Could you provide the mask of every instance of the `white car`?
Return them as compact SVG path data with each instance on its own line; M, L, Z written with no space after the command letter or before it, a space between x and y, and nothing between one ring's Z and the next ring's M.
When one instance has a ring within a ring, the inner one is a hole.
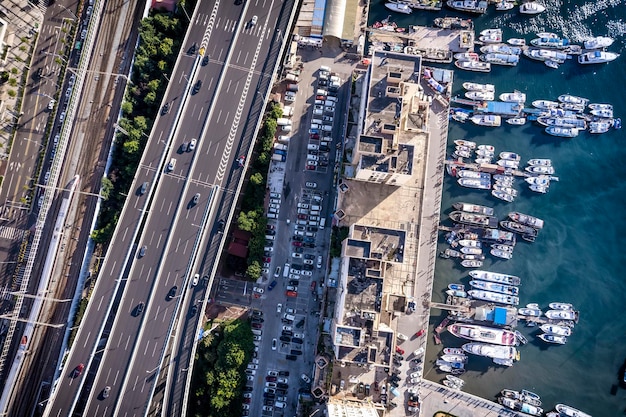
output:
M277 348L277 339L274 338L272 341L272 350L276 350Z
M254 342L255 341L259 341L261 340L261 336L255 335L253 337Z
M424 352L425 351L424 347L421 347L417 349L413 352L413 355L417 357L421 356Z
M296 309L291 308L287 308L286 311L287 314L291 314L292 315L296 314Z
M298 203L297 207L303 209L308 209L310 205L302 203Z
M254 15L251 20L251 26L253 26L257 24L258 20L258 16L256 15Z
M402 333L398 333L397 336L397 338L403 341L409 340L408 339L408 337Z
M333 121L333 117L329 116L324 116L323 119L324 122L327 122L332 123Z
M275 389L273 388L264 388L264 392L267 393L275 394Z
M278 385L274 382L267 382L265 383L266 387L271 388L276 388L277 386Z
M248 380L246 381L254 381L255 377L252 375L247 375L246 379Z
M297 292L298 288L295 286L287 286L286 289L288 291L292 291Z
M307 159L311 161L315 161L319 160L319 157L317 155L313 155L309 154L308 156L307 154Z
M290 326L282 326L282 330L285 331L291 331L294 329Z
M269 406L264 406L262 407L263 411L267 411L269 412L273 411L273 407Z
M419 372L414 372L409 375L410 378L415 378L419 379L420 377L420 376Z
M277 381L279 383L283 383L288 384L288 378L278 378Z
M256 374L256 370L248 369L246 369L245 372L248 375L254 376Z
M273 247L269 246L265 246L267 247L264 247L264 251L269 252L273 252Z
M264 293L264 289L259 287L254 287L253 290L253 292L255 292L259 294L263 294Z
M315 105L314 108L314 110L323 110L323 106L321 105Z
M299 280L300 278L300 276L296 274L291 274L290 273L289 278L295 280Z
M287 95L284 97L285 101L290 102L294 102L295 100L295 96L291 96Z
M270 376L277 377L279 375L277 371L268 371L267 375Z
M252 393L248 392L246 393L244 393L243 398L252 398Z
M197 143L197 138L196 140L195 138L191 140L188 146L188 151L194 151Z
M322 261L323 259L321 255L320 254L317 258L317 265L316 265L318 269L321 269L322 265Z
M271 203L270 202L269 207L272 208L279 210L280 208L280 204Z
M280 303L279 302L276 306L276 311L279 315L281 313L282 309L282 304Z
M302 272L301 270L301 274L304 275L308 276L312 276L312 271L303 270Z
M301 376L301 378L305 383L309 384L311 381L310 377L303 373Z
M415 384L419 383L420 380L417 378L410 378L406 381L410 384Z
M312 265L314 264L313 260L307 259L306 259L302 262L304 262L304 264Z
M315 182L306 182L305 185L306 187L311 188L317 188L317 183Z
M304 338L304 334L299 333L295 333L293 336L293 338L305 339Z
M243 404L242 407L243 410L248 410L250 409L250 405L248 404Z
M176 165L176 159L172 157L167 166L167 171L171 172L172 171L173 171Z
M318 161L312 160L307 160L307 165L316 166L318 165Z

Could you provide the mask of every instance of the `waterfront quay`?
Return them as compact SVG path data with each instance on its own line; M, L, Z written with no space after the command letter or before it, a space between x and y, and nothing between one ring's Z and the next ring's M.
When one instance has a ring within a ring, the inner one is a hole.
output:
M523 415L500 405L496 403L468 393L451 389L442 385L427 380L423 380L419 388L419 394L421 402L420 416L425 417L429 417L434 416L436 412L446 412L458 417L518 417Z

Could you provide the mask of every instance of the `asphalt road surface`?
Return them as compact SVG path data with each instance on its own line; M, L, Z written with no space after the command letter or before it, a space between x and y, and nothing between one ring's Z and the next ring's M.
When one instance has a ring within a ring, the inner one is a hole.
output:
M69 371L79 363L90 364L90 357L100 338L100 330L127 260L133 260L117 315L82 415L142 415L149 403L162 353L168 340L170 327L181 301L195 299L187 296L189 280L197 265L195 243L201 233L203 220L210 224L216 221L215 214L229 208L242 172L235 159L248 152L257 120L248 118L250 114L260 115L262 103L259 85L267 88L273 67L266 62L270 50L278 44L274 23L282 5L274 5L268 9L274 13L246 11L242 17L242 9L231 4L200 4L194 16L166 96L166 102L171 103L169 112L158 118L135 181L134 193L130 194L93 296L73 349L68 357L66 371L48 408L50 415L69 415L80 384L92 370L88 368L77 379L69 378ZM210 63L204 67L197 54L186 53L193 43L200 45L208 38L206 54L210 55ZM146 208L150 211L137 247L146 247L145 255L141 257L134 251L136 231ZM180 145L197 138L195 151L183 152ZM169 141L175 119L179 111L181 115L173 140ZM258 13L259 23L255 26L246 25L254 13ZM174 168L163 173L164 166L173 158L177 159ZM138 190L145 181L149 183L148 192L142 195ZM106 400L101 394L106 385L112 388ZM202 79L202 85L195 92L188 90ZM172 300L166 295L175 285L177 289ZM136 307L143 302L146 309L138 315ZM210 211L209 203L214 204L217 210ZM199 201L191 203L197 193Z

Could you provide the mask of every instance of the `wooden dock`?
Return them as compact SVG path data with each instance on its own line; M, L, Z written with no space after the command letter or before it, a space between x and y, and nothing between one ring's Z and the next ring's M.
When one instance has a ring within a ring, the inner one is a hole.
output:
M445 160L444 164L465 169L474 170L472 171L484 172L494 174L502 174L507 173L514 176L524 178L531 177L531 174L521 170L512 170L492 164L480 164L469 162L464 162L456 160Z

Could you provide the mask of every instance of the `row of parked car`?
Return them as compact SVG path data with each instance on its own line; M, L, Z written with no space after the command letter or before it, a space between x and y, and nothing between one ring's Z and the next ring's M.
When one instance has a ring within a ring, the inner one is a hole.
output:
M329 160L329 154L333 139L331 135L335 116L335 112L337 101L337 95L341 81L339 77L331 72L330 67L322 66L319 70L317 81L317 87L309 132L309 142L307 146L307 155L306 170L316 170L328 166Z

